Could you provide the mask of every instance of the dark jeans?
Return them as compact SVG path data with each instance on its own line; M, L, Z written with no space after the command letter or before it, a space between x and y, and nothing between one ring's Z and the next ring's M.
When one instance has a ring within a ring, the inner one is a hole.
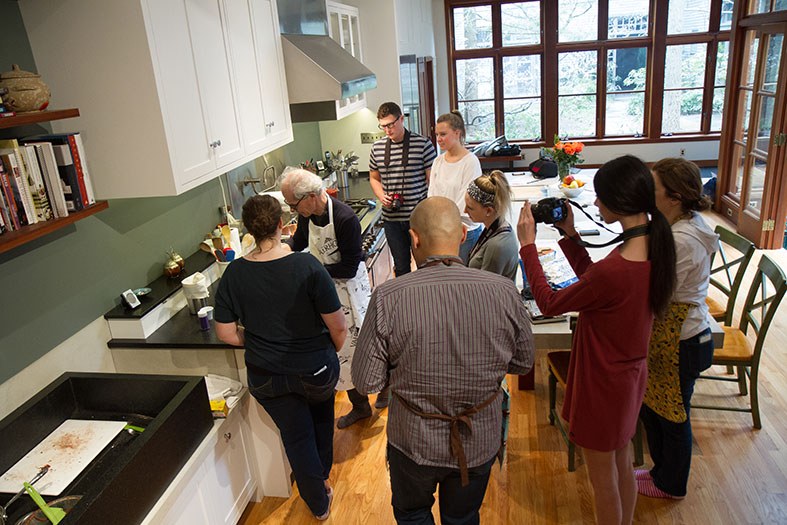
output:
M679 354L679 377L683 402L688 417L684 423L674 423L660 416L647 406L642 406L640 416L646 431L649 450L654 466L650 472L656 487L670 495L681 497L686 495L686 489L690 470L692 446L692 434L690 420L690 404L695 382L700 373L711 365L713 354L713 343L709 329L691 338L680 341ZM704 339L708 341L699 342Z
M320 515L327 511L329 504L324 482L329 476L333 458L334 406L334 391L339 375L339 361L334 353L326 370L314 375L260 375L248 368L248 380L250 392L265 409L279 428L286 453L301 495L313 514Z
M383 220L385 234L394 262L394 270L396 276L405 275L411 271L411 240L409 232L409 221L391 221Z
M392 495L392 502L395 518L398 524L435 524L431 511L434 501L434 491L439 488L439 502L441 523L445 525L467 525L480 523L479 512L486 490L491 468L495 460L495 456L484 464L469 469L469 486L462 487L459 469L418 465L403 453L389 444L387 450L390 472Z

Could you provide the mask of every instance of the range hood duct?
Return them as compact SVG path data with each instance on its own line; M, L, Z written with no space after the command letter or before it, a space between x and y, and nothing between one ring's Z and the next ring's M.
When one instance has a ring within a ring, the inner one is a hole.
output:
M294 122L335 119L335 102L364 92L377 87L376 75L328 36L328 25L327 14L324 0L277 0L278 11L289 97Z

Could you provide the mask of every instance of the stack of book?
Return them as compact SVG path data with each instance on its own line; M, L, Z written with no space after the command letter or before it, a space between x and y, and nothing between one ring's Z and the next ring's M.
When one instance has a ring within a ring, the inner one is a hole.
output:
M86 161L84 146L79 132L38 136L22 139L0 140L0 233L17 230L25 226L57 218L66 217L71 212L78 211L96 203Z

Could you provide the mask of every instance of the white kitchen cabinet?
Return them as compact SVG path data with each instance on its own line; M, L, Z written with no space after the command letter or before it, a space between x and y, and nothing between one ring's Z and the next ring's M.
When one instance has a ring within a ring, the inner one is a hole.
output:
M82 131L97 198L163 196L180 194L292 140L284 78L281 49L261 47L260 40L279 38L275 0L145 0L118 2L99 0L61 0L54 4L46 0L25 0L20 7L38 69L52 91L53 104L80 107L81 117L77 122L53 124L54 131ZM287 113L285 118L275 118L277 111ZM267 126L270 121L280 127Z
M331 0L327 0L326 4L328 19L328 26L329 36L359 61L363 62L362 57L359 21L359 11L357 7L339 3ZM366 99L365 92L354 96L336 101L336 115L339 120L346 116L366 107Z
M248 394L231 412L225 420L216 420L212 429L142 522L143 525L171 524L176 525L235 525L257 489L257 482L250 469L249 428L242 414L247 410L241 405L250 402Z
M268 151L292 141L292 131L289 113L285 72L279 32L270 29L279 26L275 0L225 0L228 39L236 78L237 94L240 110L240 119L245 149L249 153Z

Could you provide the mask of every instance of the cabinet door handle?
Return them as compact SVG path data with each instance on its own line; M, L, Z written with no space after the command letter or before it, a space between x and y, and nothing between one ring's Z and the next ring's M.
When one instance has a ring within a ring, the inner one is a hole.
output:
M227 441L231 440L232 436L231 432L228 432L224 434L224 436Z
M217 140L215 144L216 144L217 147L221 146L221 140L219 140L221 139Z

